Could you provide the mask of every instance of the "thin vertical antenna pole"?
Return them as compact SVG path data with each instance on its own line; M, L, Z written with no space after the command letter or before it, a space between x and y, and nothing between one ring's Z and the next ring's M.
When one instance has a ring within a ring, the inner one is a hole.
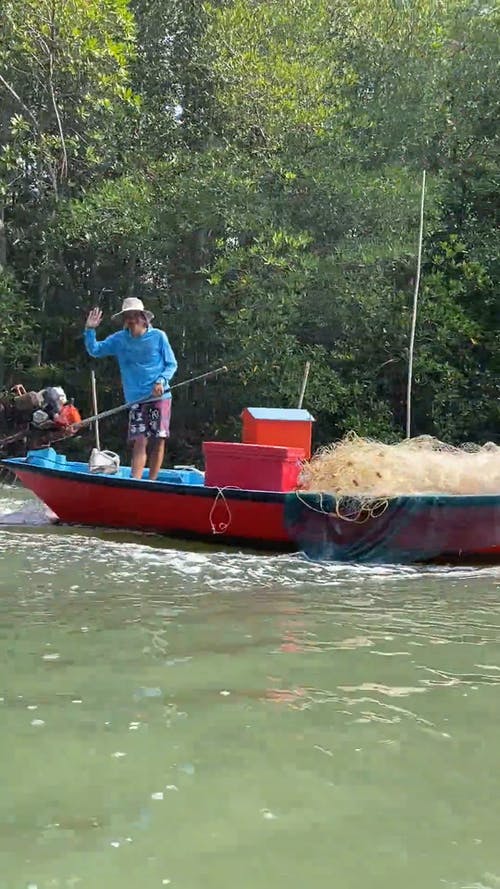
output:
M311 364L308 360L305 365L305 369L300 392L299 397L298 405L298 409L302 408L303 401L308 380L309 373Z
M98 414L97 394L96 379L95 372L93 369L91 372L91 377L92 399L94 416ZM97 449L100 450L99 420L97 418L94 422L95 440Z
M419 291L421 271L424 213L426 178L426 173L424 169L422 177L422 186L420 212L420 224L418 250L417 267L414 292L413 307L409 349L408 378L407 382L406 419L406 439L411 437L412 390L414 351Z

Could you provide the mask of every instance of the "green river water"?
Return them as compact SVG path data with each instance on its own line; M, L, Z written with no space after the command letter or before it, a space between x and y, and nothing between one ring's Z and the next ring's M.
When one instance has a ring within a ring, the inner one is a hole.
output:
M276 889L500 889L500 568L367 568L311 564L299 556L273 556L176 543L155 537L21 524L0 527L0 889ZM0 514L18 509L33 524L40 515L20 488L1 488Z

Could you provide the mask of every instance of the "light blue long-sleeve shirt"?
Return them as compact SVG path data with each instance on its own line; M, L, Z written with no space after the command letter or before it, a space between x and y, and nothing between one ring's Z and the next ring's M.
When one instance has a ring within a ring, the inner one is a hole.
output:
M97 341L95 329L85 329L84 341L87 352L91 357L100 358L111 356L116 358L119 365L125 398L127 402L140 402L151 398L154 385L161 381L166 389L177 368L177 362L167 336L163 331L150 326L145 333L137 337L132 336L128 329L122 329L101 341ZM170 392L166 391L162 398L171 398Z

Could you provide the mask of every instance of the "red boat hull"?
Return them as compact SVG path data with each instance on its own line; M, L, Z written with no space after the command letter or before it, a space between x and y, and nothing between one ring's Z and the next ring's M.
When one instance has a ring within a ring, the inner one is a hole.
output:
M15 466L14 471L25 487L34 492L64 523L148 531L174 536L191 536L242 541L281 548L292 545L284 524L284 500L286 495L281 493L211 488L200 485L178 485L156 482L127 480L110 476L93 476L42 468L24 464Z

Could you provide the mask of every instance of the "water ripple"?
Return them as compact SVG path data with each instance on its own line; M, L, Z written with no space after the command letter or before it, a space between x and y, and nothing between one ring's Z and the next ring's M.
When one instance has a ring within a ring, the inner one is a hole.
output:
M394 887L414 886L495 887L499 787L496 718L500 677L500 568L374 567L314 564L297 555L266 555L205 545L185 545L145 535L43 526L20 526L0 530L0 642L2 653L0 710L5 727L0 806L0 852L11 870L0 873L0 886L70 886L71 874L82 873L90 886L174 885L262 885L259 863L265 849L266 885L281 885L286 872L291 886L329 886L333 866L337 884ZM17 508L9 492L9 510Z

